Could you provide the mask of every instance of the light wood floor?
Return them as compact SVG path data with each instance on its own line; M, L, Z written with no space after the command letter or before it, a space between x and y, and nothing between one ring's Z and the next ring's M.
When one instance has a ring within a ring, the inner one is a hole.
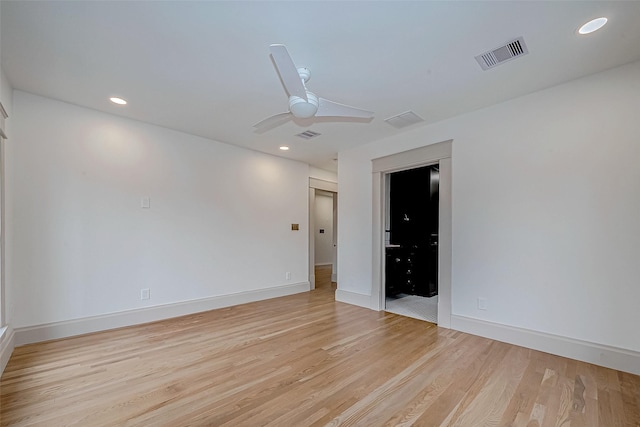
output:
M316 288L328 287L332 285L331 279L332 273L332 265L315 265L315 272Z
M232 307L134 327L16 348L0 382L0 424L58 426L295 426L330 425L389 426L640 426L640 377L441 328L422 321L333 302L334 285L321 282L313 292Z

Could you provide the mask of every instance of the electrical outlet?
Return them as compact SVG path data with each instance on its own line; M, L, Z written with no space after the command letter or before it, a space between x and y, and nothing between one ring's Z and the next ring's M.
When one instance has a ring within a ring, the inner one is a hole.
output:
M286 272L286 280L290 280L291 278L291 272Z
M140 299L142 300L146 300L150 299L150 289L148 288L142 288L140 292Z
M479 297L477 301L479 311L480 310L487 310L487 299L482 297Z

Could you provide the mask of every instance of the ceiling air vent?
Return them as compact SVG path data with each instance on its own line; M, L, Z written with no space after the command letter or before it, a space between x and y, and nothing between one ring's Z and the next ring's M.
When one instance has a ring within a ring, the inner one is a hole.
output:
M301 133L294 136L297 136L301 138L309 140L318 136L322 134L309 130L306 131Z
M402 128L424 121L424 119L420 117L412 111L407 111L407 112L394 116L388 118L384 120L384 121L393 126L397 128Z
M503 63L519 57L528 54L528 50L523 38L522 36L516 39L507 43L507 44L491 50L483 54L476 56L475 58L483 70L493 68Z

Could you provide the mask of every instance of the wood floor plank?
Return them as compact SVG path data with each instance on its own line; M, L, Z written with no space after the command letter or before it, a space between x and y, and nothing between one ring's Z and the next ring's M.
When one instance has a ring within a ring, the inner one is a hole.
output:
M456 389L462 393L462 399L451 409L452 413L435 414L429 410L425 411L417 421L418 425L430 425L432 419L437 422L442 418L446 419L440 425L446 426L453 425L460 422L460 418L473 406L476 398L485 387L490 380L492 375L496 372L504 361L510 347L502 343L490 341L488 346L478 354L476 348L472 353L476 359L463 374L450 383ZM440 406L440 401L435 403Z
M455 353L457 358L442 358L439 364L431 363L426 371L428 375L424 380L424 384L430 384L406 404L404 409L389 417L385 424L387 426L409 426L423 424L426 418L431 425L439 425L449 413L455 410L468 391L468 387L460 386L462 382L471 381L489 356L489 351L474 352L484 347L489 349L491 341L469 336L468 339L459 342L460 345L455 347L460 351Z
M634 427L640 427L640 415L640 385L634 381L634 376L623 372L618 372L618 376L620 381L624 413L625 415L625 426ZM636 424L633 423L635 419Z
M545 417L540 415L541 409L544 413L544 405L542 405L535 400L538 395L544 379L544 374L538 372L534 363L529 363L525 371L523 377L514 393L514 397L510 400L508 405L502 416L500 425L511 425L515 423L521 425L531 418L534 408L536 413L535 419L539 422Z
M159 322L16 348L0 380L0 426L288 426L556 426L640 427L640 380L638 376L445 329L421 321L335 302L329 273L324 271L312 292L200 313Z

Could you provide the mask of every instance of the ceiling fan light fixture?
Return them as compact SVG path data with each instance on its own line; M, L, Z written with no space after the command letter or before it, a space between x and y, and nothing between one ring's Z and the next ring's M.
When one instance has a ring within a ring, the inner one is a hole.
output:
M293 95L289 98L289 107L290 111L295 117L300 118L308 118L313 117L316 113L318 109L318 98L313 94L307 91L307 96L308 100L306 100L297 96Z
M608 21L606 17L601 17L592 20L586 23L579 28L578 33L584 35L592 33L598 30L604 26Z

